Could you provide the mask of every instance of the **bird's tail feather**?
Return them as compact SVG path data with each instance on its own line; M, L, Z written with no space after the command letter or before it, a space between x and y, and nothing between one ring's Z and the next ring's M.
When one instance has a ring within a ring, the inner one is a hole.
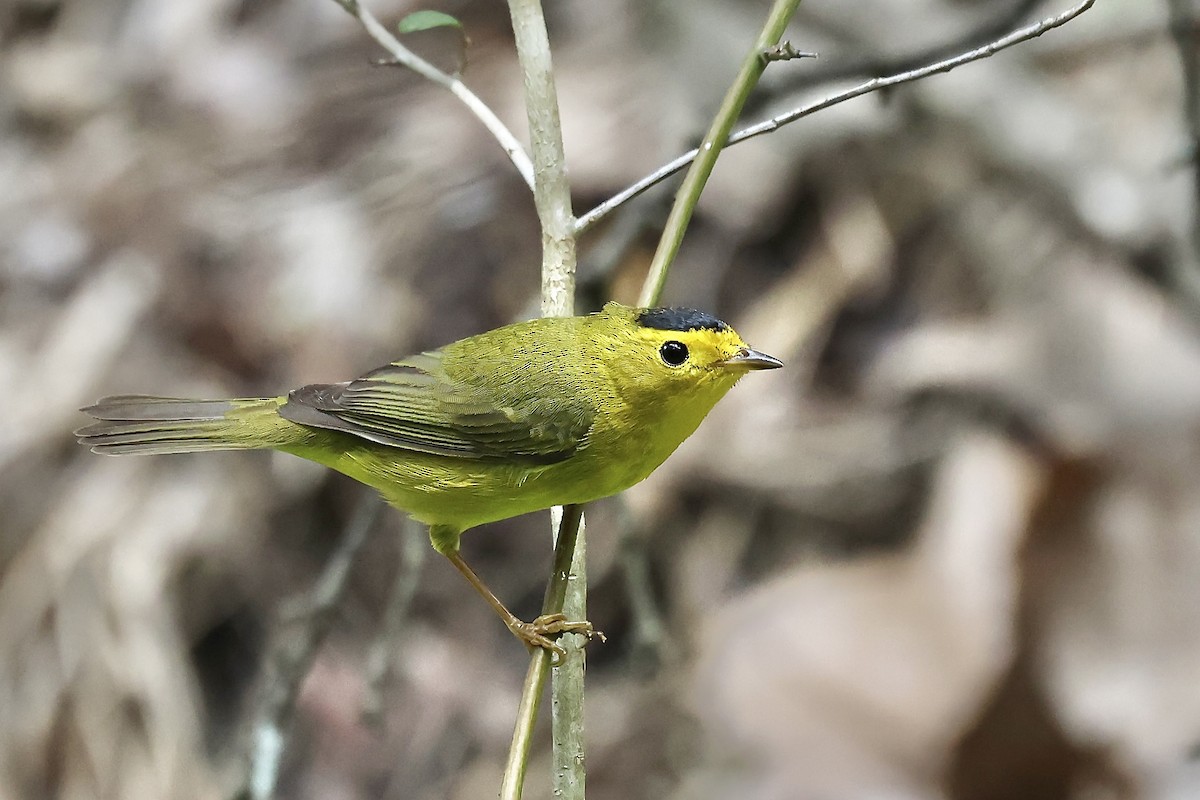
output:
M228 400L196 400L134 395L106 397L82 411L99 420L74 432L80 442L99 454L153 454L242 449L270 448L291 443L301 428L281 418L276 411L285 398L232 399Z

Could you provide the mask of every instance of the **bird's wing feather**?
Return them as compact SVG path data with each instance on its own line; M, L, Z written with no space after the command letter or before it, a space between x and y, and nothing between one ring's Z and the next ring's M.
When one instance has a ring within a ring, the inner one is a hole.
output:
M581 446L595 416L577 399L540 397L513 399L510 382L496 389L485 389L465 380L449 377L440 352L430 352L395 362L348 383L311 385L293 391L278 412L286 419L309 426L342 431L382 445L423 453L480 460L516 460L545 465L566 459Z

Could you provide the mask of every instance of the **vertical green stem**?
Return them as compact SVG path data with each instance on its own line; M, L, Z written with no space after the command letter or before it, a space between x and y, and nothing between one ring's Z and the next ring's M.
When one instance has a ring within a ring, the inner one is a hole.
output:
M765 51L778 44L788 23L798 7L800 0L776 0L753 48L747 55L734 81L727 92L717 113L699 148L699 153L689 169L675 199L639 299L639 306L653 306L659 302L670 266L678 252L685 232L699 197L712 171L718 156L739 116L746 101L766 66Z

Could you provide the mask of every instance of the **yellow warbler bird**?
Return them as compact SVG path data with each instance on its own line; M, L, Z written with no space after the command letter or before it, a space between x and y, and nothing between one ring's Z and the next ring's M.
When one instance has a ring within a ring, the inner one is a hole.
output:
M465 529L557 505L582 503L615 494L647 477L691 434L722 396L748 371L781 367L781 361L751 349L729 325L704 312L681 308L638 309L609 302L601 312L582 317L546 318L513 324L385 365L349 382L307 385L278 398L195 400L132 395L108 397L82 410L100 421L75 431L81 443L104 454L150 454L242 449L275 449L315 461L377 489L389 503L429 525L433 547L447 557L525 643L561 652L549 636L566 630L590 632L589 624L568 622L559 615L545 615L527 624L511 614L459 556L459 539Z

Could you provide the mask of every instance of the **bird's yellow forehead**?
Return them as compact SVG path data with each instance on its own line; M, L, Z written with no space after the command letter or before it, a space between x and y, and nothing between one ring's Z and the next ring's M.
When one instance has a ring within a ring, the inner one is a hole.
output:
M684 331L670 331L654 329L643 329L638 332L639 338L649 343L656 349L668 341L679 341L688 347L693 361L700 365L722 360L731 356L746 346L737 333L731 328L719 331L708 329L696 329Z

